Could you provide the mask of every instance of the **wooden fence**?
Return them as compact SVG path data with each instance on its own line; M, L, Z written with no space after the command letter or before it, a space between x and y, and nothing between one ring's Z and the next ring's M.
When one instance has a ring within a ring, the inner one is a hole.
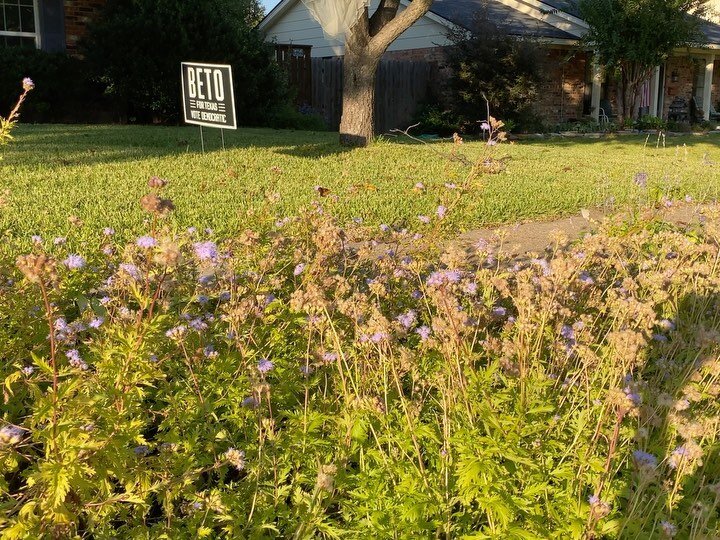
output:
M377 76L375 117L376 121L376 132L383 133L395 128L405 129L411 124L418 107L427 97L432 69L432 65L426 62L387 60L380 63ZM329 128L335 130L339 128L342 112L342 97L343 63L342 58L312 58L312 108L324 117Z

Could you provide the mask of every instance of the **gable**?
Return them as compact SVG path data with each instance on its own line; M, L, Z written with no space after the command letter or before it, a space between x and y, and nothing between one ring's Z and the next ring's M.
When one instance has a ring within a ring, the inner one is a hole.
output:
M265 34L267 40L282 44L308 45L312 46L312 57L320 57L339 56L344 54L344 46L341 40L330 39L325 36L320 25L300 0L283 0L260 24L260 28ZM448 29L451 24L431 14L427 14L407 30L389 47L389 51L420 49L446 45L450 44L446 36ZM380 0L371 0L371 11L377 8Z

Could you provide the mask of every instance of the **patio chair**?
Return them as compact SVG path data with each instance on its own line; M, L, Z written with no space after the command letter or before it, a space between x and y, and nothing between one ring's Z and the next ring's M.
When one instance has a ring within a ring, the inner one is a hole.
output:
M605 99L600 101L599 114L599 124L606 124L610 122L614 117L611 104L609 100Z
M709 109L709 119L712 121L720 121L720 112L716 111L711 102Z

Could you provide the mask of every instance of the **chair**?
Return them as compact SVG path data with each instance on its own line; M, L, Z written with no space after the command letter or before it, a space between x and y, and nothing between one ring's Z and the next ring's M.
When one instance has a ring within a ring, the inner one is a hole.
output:
M600 101L599 114L599 123L606 124L610 122L614 117L611 104L609 100L605 99Z
M711 102L709 109L709 119L712 121L720 121L720 113L716 111Z

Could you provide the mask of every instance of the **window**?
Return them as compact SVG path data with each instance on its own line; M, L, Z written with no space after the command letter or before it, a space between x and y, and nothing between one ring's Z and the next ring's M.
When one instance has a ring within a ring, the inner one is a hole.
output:
M31 48L35 48L39 46L39 38L37 28L37 12L35 0L0 0L0 46L15 46Z

